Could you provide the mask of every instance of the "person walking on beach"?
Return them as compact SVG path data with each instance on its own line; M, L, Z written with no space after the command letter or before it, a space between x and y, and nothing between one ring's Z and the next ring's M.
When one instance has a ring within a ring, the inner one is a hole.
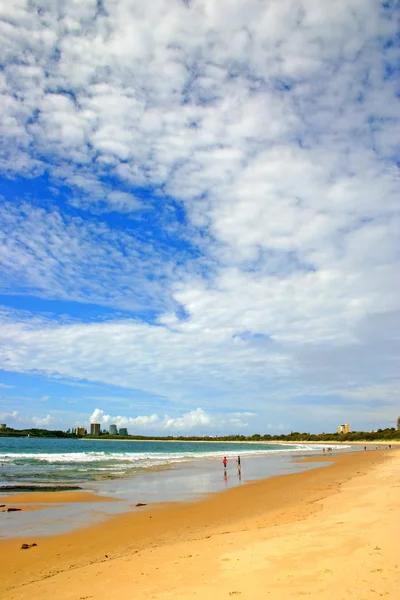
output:
M223 459L223 463L224 469L225 471L227 467L227 460L226 455Z
M239 470L241 466L241 459L239 455L237 458L237 466Z

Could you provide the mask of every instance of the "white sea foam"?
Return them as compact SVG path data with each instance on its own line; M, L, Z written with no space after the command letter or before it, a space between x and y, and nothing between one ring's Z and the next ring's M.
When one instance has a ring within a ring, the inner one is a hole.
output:
M235 457L239 453L243 456L267 456L273 454L302 453L312 453L329 447L336 451L351 448L347 445L325 445L297 444L289 447L276 449L259 449L243 448L232 450L221 449L221 451L187 452L174 452L166 453L154 452L144 453L122 452L82 452L60 453L4 453L0 455L0 464L7 464L23 461L36 461L49 464L65 464L108 463L116 463L120 462L133 467L149 468L165 464L212 459L225 455L229 458Z

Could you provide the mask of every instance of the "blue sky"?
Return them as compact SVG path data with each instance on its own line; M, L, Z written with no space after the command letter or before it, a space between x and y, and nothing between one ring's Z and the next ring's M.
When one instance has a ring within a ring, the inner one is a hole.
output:
M0 133L0 420L16 427L36 425L64 429L98 420L106 427L113 422L141 434L238 433L304 431L332 431L343 421L360 430L394 425L398 415L399 381L398 239L399 235L399 43L395 2L379 4L371 0L340 0L330 5L321 1L201 0L35 1L15 0L0 11Z

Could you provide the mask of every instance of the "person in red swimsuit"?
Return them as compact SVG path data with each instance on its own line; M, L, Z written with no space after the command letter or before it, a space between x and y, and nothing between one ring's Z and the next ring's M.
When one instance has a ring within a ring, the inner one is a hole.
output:
M226 469L227 465L227 459L228 458L224 457L222 463L223 461L224 469Z

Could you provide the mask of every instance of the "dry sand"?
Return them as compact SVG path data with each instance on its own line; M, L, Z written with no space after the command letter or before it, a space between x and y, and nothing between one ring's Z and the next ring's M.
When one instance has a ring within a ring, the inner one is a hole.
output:
M145 508L141 512L113 517L103 524L52 538L5 540L0 542L0 597L5 600L49 599L172 600L207 600L237 597L241 600L267 599L282 600L306 596L320 600L366 600L384 597L393 600L400 598L399 576L400 490L398 480L400 452L393 450L354 453L325 458L336 463L329 467L260 481L211 496L200 502ZM37 547L21 551L21 542L38 543Z

